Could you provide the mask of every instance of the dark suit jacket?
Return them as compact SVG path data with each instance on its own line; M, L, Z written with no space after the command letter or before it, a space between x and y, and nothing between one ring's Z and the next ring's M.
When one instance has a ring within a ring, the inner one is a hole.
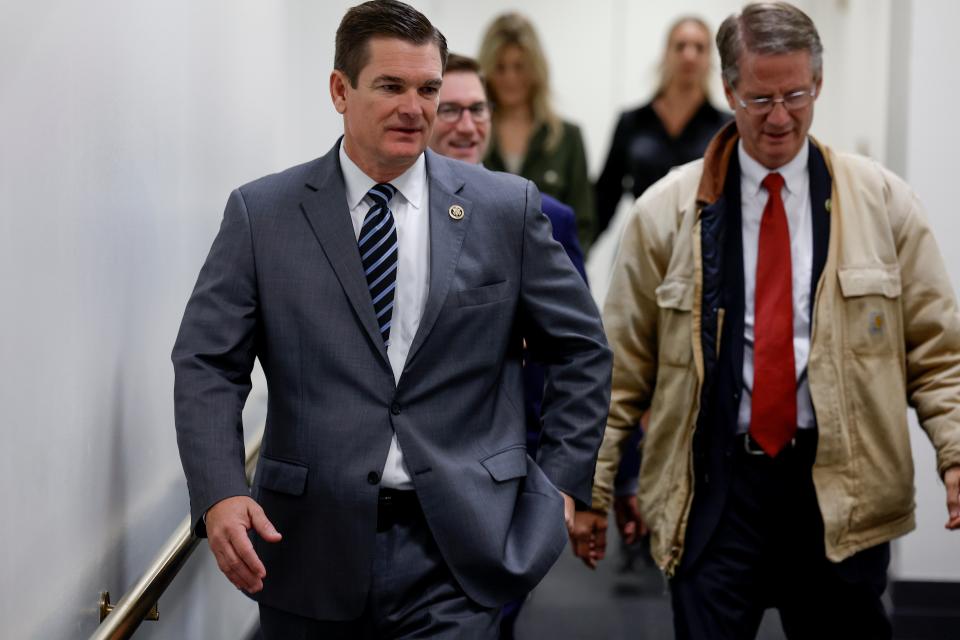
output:
M542 194L541 209L551 222L552 230L552 237L561 244L574 266L586 282L586 278L583 252L577 236L577 224L574 210L569 206L548 195Z
M350 219L336 146L321 158L245 185L231 194L220 229L186 309L174 352L177 436L197 531L203 535L202 514L222 498L246 494L240 421L254 358L260 358L269 386L268 421L252 494L284 537L278 545L254 541L268 574L258 601L316 619L349 619L361 614L369 587L377 512L378 481L394 431L397 435L428 525L455 578L473 600L492 607L529 591L550 568L565 544L562 501L555 487L587 503L608 404L611 360L597 312L581 277L555 242L533 183L426 153L430 200L430 276L428 300L402 374L396 384L376 324ZM525 450L521 356L524 337L536 357L550 364L539 465L528 458ZM466 210L459 221L448 214L453 204Z

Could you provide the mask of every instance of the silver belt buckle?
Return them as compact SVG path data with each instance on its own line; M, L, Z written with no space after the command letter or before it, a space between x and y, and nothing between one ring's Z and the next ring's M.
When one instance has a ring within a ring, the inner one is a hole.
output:
M752 439L748 432L743 434L744 449L747 454L756 456L767 455L765 451L760 447L754 448L751 445ZM788 446L790 448L795 448L796 444L796 437L792 437Z
M743 436L744 449L747 454L755 456L765 456L766 452L760 447L755 448L751 446L752 439L749 434L749 432L745 432Z

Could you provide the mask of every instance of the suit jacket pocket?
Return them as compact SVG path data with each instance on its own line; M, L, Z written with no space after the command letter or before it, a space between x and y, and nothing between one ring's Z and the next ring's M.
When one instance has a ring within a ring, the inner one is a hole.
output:
M525 477L527 473L527 457L525 445L515 445L507 449L500 451L480 461L496 482L502 482L513 479Z
M508 281L502 281L497 283L455 292L455 305L461 307L479 305L497 301L505 298L508 287Z
M302 464L288 461L280 460L262 456L257 471L257 483L259 487L286 494L298 496L304 493L308 472L308 467Z

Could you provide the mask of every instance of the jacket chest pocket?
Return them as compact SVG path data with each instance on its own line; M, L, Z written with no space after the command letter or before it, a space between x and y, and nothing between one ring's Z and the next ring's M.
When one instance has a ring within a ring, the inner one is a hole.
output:
M463 290L459 290L452 293L448 298L448 304L457 307L469 307L487 304L500 301L508 298L510 294L509 283L505 280L495 283Z
M687 280L666 279L655 290L657 304L659 311L658 342L658 362L663 365L687 366L692 358L691 327L694 292L693 283Z
M902 332L900 324L900 299L902 288L899 266L894 264L863 267L839 268L838 274L844 309L844 347L858 355L882 355L895 353L902 339Z

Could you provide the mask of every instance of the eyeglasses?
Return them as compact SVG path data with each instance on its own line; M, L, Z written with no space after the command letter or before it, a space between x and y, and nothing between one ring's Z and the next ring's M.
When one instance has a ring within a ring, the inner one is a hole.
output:
M816 87L809 90L797 91L788 94L780 98L762 97L745 100L735 93L733 93L742 108L752 115L766 115L773 111L776 104L781 103L789 111L794 111L802 109L810 105L816 96Z
M448 123L454 123L459 121L464 111L469 111L471 117L474 122L486 122L490 117L490 108L488 102L477 102L467 106L463 106L453 103L441 103L438 108L437 116L441 120Z

